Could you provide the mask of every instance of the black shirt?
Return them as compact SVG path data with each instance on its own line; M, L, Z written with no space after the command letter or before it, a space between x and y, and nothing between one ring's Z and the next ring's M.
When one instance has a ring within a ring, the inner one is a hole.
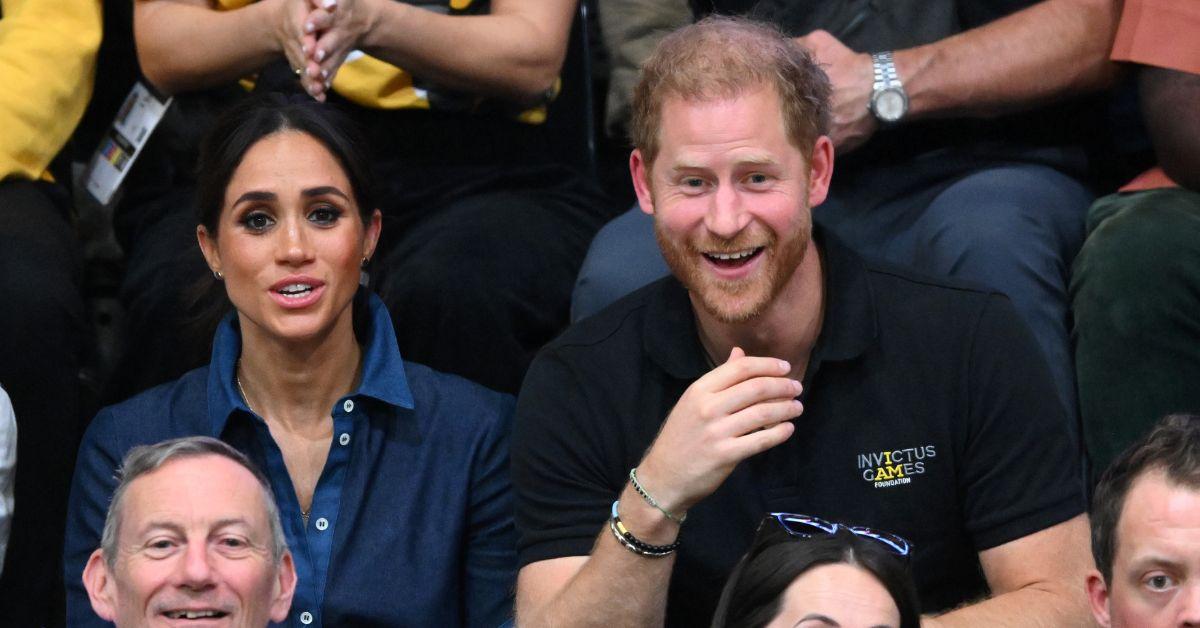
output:
M813 233L824 256L827 313L805 377L804 410L794 435L784 444L740 464L724 484L689 512L671 582L667 613L667 625L707 626L725 577L749 544L758 521L768 510L800 513L899 533L914 543L914 569L925 611L939 611L987 593L976 553L1065 521L1084 511L1077 444L1072 442L1046 366L1006 297L987 290L866 263L818 226ZM682 392L708 369L686 290L671 276L632 294L572 328L542 351L529 371L519 399L512 454L521 565L554 558L589 554L615 500Z

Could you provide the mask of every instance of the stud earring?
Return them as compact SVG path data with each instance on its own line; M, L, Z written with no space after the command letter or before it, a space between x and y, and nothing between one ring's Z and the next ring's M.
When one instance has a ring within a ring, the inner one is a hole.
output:
M359 282L360 286L365 287L369 286L369 282L370 278L369 273L365 269L369 262L369 258L363 257L360 267L360 277Z
M220 271L214 270L212 273L215 279L219 281L223 280L223 275Z

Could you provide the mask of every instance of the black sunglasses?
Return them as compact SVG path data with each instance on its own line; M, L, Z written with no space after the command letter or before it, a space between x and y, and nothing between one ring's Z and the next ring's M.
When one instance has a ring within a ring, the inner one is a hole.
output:
M805 538L820 535L833 535L839 530L845 530L861 537L871 539L887 547L891 552L903 557L911 556L912 544L906 539L897 535L861 526L850 526L807 515L778 512L769 514L759 526L760 535L771 520L791 536Z

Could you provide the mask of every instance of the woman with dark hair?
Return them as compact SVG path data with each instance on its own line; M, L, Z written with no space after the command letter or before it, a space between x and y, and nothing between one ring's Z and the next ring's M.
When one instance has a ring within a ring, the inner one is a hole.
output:
M234 307L216 328L210 364L99 413L83 439L70 500L65 562L69 626L104 625L92 612L79 578L89 553L98 546L115 468L133 446L189 435L212 435L241 450L265 471L276 495L299 580L288 623L294 626L499 625L509 617L516 564L507 463L507 440L513 403L511 397L401 359L389 315L381 301L367 290L363 268L376 250L382 219L371 200L370 172L358 150L364 144L341 119L314 102L294 102L278 95L263 102L244 102L218 121L201 150L197 237L214 283ZM216 549L165 581L162 599L176 601L152 606L146 612L167 617L185 607L220 613L226 589L203 564L224 559ZM150 541L155 550L186 546L165 529ZM145 548L127 548L133 560Z
M860 527L850 527L804 515L773 513L763 520L751 548L732 572L723 590L714 617L713 628L751 628L770 627L823 628L834 626L845 628L920 628L919 604L907 560L910 544L901 537Z
M285 92L320 99L345 111L372 134L369 163L382 189L377 204L389 226L379 244L372 273L374 288L391 312L401 350L412 360L514 394L534 353L566 326L571 291L588 243L609 214L606 200L589 173L582 107L572 107L584 87L563 70L572 22L579 11L577 0L139 0L133 3L133 36L139 68L158 93L173 97L172 105L133 164L114 214L114 228L127 256L121 292L128 335L105 397L115 402L202 364L207 356L181 324L193 314L177 288L206 273L194 251L191 200L203 183L193 178L197 138L210 130L212 115L256 92Z

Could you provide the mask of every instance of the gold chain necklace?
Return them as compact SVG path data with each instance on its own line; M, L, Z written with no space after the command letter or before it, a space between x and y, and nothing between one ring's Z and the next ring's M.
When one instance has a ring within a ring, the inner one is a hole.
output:
M247 396L239 376L238 372L240 369L240 359L235 365L235 382L239 392L243 400L252 413L261 416L252 405ZM310 510L305 510L301 509L301 516L304 526L307 527L310 515L311 507Z

